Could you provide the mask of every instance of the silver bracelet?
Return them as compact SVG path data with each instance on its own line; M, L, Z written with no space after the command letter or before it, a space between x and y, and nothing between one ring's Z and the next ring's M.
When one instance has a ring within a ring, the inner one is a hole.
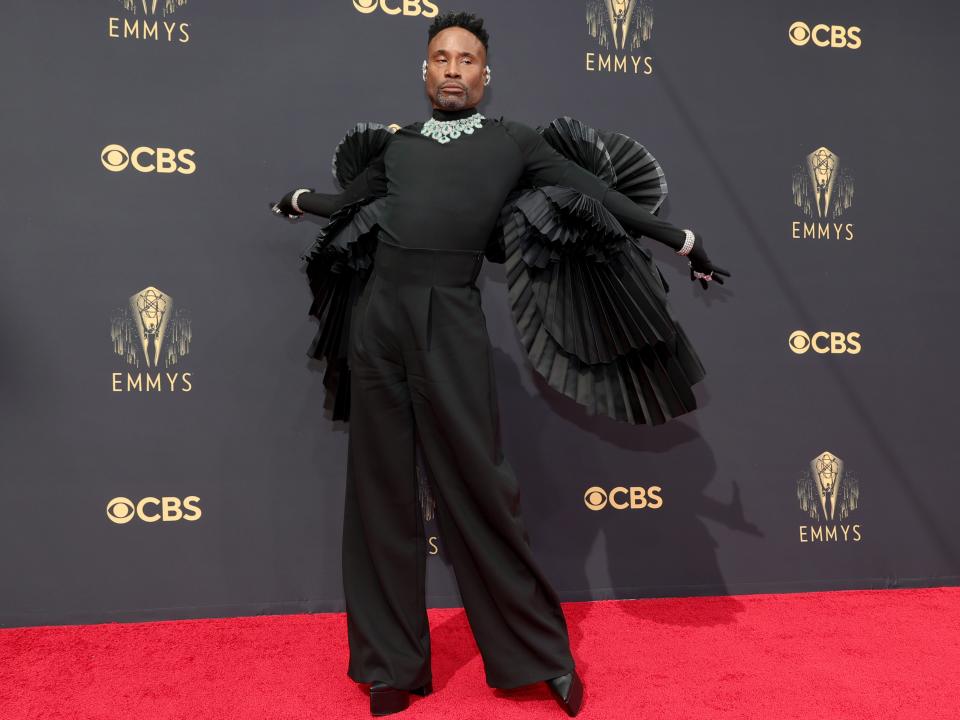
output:
M311 190L308 188L300 188L294 192L291 198L291 206L298 212L302 214L304 211L299 207L297 203L297 199L299 195L305 192L309 192Z
M684 229L685 238L683 245L675 252L678 254L684 256L688 255L693 250L695 239L695 234L690 229Z

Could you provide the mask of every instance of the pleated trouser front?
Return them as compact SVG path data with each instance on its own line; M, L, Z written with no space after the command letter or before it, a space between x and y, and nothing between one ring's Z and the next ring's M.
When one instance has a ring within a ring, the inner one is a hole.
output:
M415 689L431 679L429 628L425 600L426 541L416 475L416 433L429 471L442 551L451 562L467 617L484 663L487 685L508 689L565 674L574 668L565 619L556 593L535 562L521 516L519 483L502 451L492 354L476 281L484 255L473 251L405 248L381 237L370 277L352 312L350 334L351 400L342 559L350 654L348 675L357 682L383 681L396 688Z

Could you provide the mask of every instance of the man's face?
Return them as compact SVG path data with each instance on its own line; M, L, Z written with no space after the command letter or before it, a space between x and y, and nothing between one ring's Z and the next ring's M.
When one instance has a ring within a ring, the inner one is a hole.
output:
M482 98L484 90L483 81L483 69L486 62L486 53L482 43L474 34L460 27L452 27L440 31L427 46L427 74L425 84L426 92L434 107L446 110L457 110L476 106Z

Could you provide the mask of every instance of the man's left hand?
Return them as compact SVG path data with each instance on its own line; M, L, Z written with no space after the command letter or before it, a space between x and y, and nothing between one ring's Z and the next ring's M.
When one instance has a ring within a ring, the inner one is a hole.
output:
M730 272L712 262L705 251L702 238L698 233L694 233L695 237L694 246L688 256L690 267L691 280L698 280L704 290L709 287L709 282L714 281L720 284L724 283L722 276L730 277Z

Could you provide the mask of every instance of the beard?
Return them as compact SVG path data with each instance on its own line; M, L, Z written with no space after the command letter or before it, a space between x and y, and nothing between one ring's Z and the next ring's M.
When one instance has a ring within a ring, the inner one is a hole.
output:
M449 94L438 88L434 99L438 106L446 110L459 110L469 106L469 90L464 86L462 86L463 90L462 94Z

